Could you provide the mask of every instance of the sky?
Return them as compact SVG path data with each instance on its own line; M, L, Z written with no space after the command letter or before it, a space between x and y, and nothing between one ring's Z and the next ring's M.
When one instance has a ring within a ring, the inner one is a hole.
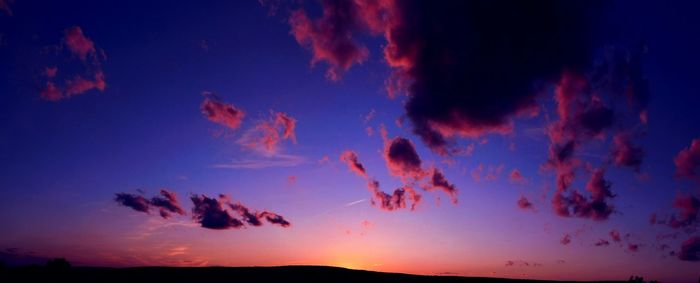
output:
M698 3L691 1L568 1L564 2L351 0L347 1L201 1L193 4L167 1L60 1L0 0L0 257L10 263L63 256L76 265L103 266L241 266L326 265L369 270L423 274L571 280L626 279L632 275L668 282L694 282L700 275L700 127L697 67L700 63Z

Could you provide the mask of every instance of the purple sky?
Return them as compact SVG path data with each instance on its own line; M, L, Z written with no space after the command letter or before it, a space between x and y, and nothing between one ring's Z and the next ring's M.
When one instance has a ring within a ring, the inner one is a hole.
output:
M572 280L627 279L631 274L671 283L698 279L700 188L700 89L697 84L699 57L697 2L584 1L521 3L365 0L343 1L207 1L183 5L166 1L0 1L0 231L0 259L13 263L62 256L79 265L120 266L163 265L186 266L226 265L233 266L315 264L394 272Z

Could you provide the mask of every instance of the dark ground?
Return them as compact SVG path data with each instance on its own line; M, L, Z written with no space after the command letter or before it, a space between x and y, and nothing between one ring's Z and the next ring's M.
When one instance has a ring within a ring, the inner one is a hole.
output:
M199 282L347 282L491 282L556 282L552 281L522 280L472 277L444 276L426 276L392 273L386 273L347 269L334 267L314 266L251 267L204 267L200 268L156 267L118 268L73 267L65 268L49 268L41 266L28 266L24 267L5 268L0 270L0 282L140 282L144 281L153 282L186 282L190 283ZM611 282L624 282L622 281L607 281Z

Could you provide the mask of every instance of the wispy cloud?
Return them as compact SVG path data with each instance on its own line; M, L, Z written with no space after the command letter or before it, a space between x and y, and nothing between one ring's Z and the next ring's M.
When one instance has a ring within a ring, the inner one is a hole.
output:
M353 201L345 204L344 206L347 207L353 206L357 204L362 203L368 200L366 199L361 199L359 200Z
M261 158L257 158L235 159L228 163L220 163L211 165L212 168L233 169L261 169L275 167L292 167L307 163L308 162L305 157L296 155L282 154L277 154Z

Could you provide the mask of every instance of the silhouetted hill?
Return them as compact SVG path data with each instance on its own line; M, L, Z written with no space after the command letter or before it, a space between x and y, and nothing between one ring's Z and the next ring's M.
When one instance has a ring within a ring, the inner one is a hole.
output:
M550 281L470 277L448 276L428 276L355 270L335 267L315 266L248 267L204 267L200 268L192 267L159 267L113 268L75 267L58 270L35 266L8 268L0 270L0 282L140 282L144 281L155 282L186 282L190 283L195 282L344 282L348 281L363 282L524 282L556 282ZM610 282L623 282L621 281L606 281Z

